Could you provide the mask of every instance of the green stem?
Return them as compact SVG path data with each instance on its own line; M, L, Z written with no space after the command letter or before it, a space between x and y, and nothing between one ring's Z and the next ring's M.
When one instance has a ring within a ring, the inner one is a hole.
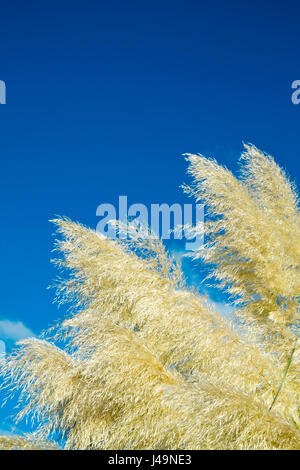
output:
M275 395L271 405L269 408L269 412L272 409L276 401L281 390L287 375L289 369L293 358L294 353L296 349L297 343L297 339L296 339L292 350L291 353L290 357L282 379L280 384Z

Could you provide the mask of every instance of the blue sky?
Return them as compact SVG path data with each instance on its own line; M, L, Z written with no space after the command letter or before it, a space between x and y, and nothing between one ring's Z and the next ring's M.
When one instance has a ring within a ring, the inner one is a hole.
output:
M300 105L291 104L292 82L300 78L299 45L299 2L219 1L212 2L186 1L145 2L112 0L77 2L7 2L1 6L0 77L7 85L7 105L0 105L1 165L1 285L0 336L10 347L15 339L31 331L37 334L62 315L52 303L53 292L46 289L57 273L50 263L53 240L50 220L57 214L67 216L93 227L97 224L96 207L103 202L116 204L119 195L127 195L129 203L188 203L179 186L185 179L186 164L180 154L200 152L214 157L235 171L243 142L251 142L273 155L296 181L300 182ZM0 412L0 418L6 414L5 410Z

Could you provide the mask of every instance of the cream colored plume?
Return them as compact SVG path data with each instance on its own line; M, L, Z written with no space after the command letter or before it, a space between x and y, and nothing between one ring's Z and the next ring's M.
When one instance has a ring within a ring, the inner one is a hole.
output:
M167 252L163 244L142 227L115 225L129 233L128 240L110 240L83 226L66 219L55 220L60 236L55 249L62 254L55 262L59 268L67 270L69 276L57 281L57 300L61 303L70 302L71 310L67 317L44 335L44 339L26 339L3 366L4 386L12 393L19 392L21 409L16 419L31 417L36 424L41 445L55 432L62 435L67 449L300 449L299 418L299 349L295 341L299 308L299 215L295 190L273 160L252 146L247 146L244 154L242 175L238 180L226 169L205 157L189 155L190 170L195 184L187 190L205 202L212 216L205 226L207 245L194 255L215 266L214 273L222 288L227 288L239 303L238 312L246 322L240 329L211 308L207 299L187 288L180 267ZM12 438L0 437L0 448L36 447L33 439L20 437Z

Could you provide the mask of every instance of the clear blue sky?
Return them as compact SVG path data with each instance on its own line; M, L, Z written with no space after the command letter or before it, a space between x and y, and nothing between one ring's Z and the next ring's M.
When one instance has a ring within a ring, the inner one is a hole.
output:
M1 4L0 78L7 84L7 105L0 105L1 165L1 305L0 316L1 320L20 321L37 333L62 315L52 303L53 292L45 290L57 273L49 262L53 239L50 219L58 213L95 227L97 222L96 207L103 202L116 203L119 195L128 195L129 202L158 203L189 202L178 187L185 179L186 164L180 155L185 152L202 153L214 157L234 170L244 141L249 141L272 154L294 179L300 182L300 107L291 103L291 83L300 77L300 63L299 2L243 1L183 1L147 2L111 0L76 2L6 2Z

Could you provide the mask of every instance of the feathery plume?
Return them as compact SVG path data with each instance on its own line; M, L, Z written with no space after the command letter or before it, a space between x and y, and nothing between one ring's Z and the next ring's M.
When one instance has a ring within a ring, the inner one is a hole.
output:
M240 179L214 161L201 156L188 155L189 171L194 179L193 187L184 189L206 204L211 219L205 224L207 244L194 255L213 266L213 276L237 300L238 312L245 324L238 328L211 308L206 298L189 289L185 284L180 265L169 255L161 241L152 235L148 229L130 222L126 227L115 221L117 229L128 233L128 239L112 240L67 219L54 219L60 238L55 245L61 257L53 261L60 268L68 271L68 276L58 280L56 284L58 303L70 303L69 316L44 334L44 339L31 338L20 342L19 347L2 366L3 386L11 393L18 393L20 410L15 420L31 417L38 425L38 443L27 437L0 437L0 448L46 447L49 436L61 435L66 449L300 449L299 418L299 348L296 341L299 312L299 214L295 190L273 160L252 146L247 146L242 158L243 168Z

